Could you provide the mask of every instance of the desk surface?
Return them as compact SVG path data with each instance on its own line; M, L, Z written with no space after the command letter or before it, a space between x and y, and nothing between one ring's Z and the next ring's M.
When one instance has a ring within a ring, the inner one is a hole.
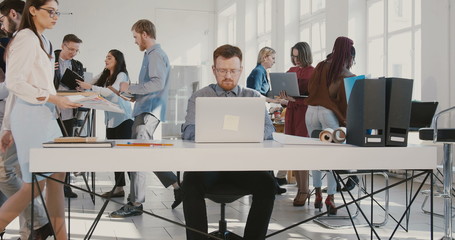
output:
M81 172L85 171L96 172L125 171L197 171L224 170L228 171L247 170L323 170L334 169L338 170L363 169L435 169L437 160L437 149L433 146L383 147L358 147L346 145L335 146L305 145L284 145L274 141L265 141L261 143L196 143L188 141L174 140L151 141L151 142L170 143L174 146L146 147L83 148L43 148L31 149L30 168L31 172Z

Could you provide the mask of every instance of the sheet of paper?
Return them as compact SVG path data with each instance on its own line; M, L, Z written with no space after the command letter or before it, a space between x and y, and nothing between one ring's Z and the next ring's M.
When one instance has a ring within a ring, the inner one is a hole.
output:
M113 103L98 95L87 96L77 95L73 95L69 96L65 96L70 99L70 101L79 103L83 105L83 107L113 112L124 113L124 111L117 105Z
M337 143L322 142L321 140L314 138L302 137L298 136L288 135L281 133L273 132L273 139L278 142L285 145L323 145L338 146L342 146L347 147L353 145Z
M224 119L223 128L224 130L237 131L239 130L239 126L240 118L239 116L227 115L225 115Z

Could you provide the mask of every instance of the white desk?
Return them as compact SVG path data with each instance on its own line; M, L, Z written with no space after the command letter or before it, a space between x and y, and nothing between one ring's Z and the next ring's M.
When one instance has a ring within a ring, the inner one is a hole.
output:
M158 142L175 144L173 146L153 147L125 147L103 148L47 148L31 149L30 168L31 172L100 172L127 171L209 171L224 170L228 171L249 170L277 170L281 169L296 170L327 170L331 169L342 170L357 169L361 170L374 169L408 169L421 170L436 169L437 163L437 149L433 146L383 147L357 147L345 145L337 146L329 145L325 146L313 145L283 145L274 141L266 141L262 143L225 143L221 144L207 143L196 143L188 141L173 140Z
M228 171L251 170L277 170L281 169L296 170L348 170L352 169L365 170L396 169L431 170L436 168L437 152L435 146L381 147L373 147L369 148L344 145L283 145L274 141L266 141L262 143L248 143L198 144L189 141L170 140L153 142L173 144L173 146L147 147L82 148L47 148L31 149L30 164L30 172L79 172L148 171L214 171L221 170Z

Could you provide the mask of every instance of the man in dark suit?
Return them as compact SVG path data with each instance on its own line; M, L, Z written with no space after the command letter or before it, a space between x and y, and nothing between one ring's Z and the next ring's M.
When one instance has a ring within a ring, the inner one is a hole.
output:
M78 54L80 46L83 41L73 34L67 34L63 39L62 46L62 50L55 50L55 68L54 85L57 90L71 90L65 84L61 83L62 77L67 68L77 73L78 75L83 76L84 71L82 63L73 58ZM73 136L73 128L76 120L75 118L73 109L68 109L66 110L61 110L61 118L64 126L60 126L64 135Z
M54 85L57 91L71 90L67 86L61 82L62 77L67 69L69 69L77 73L78 75L83 76L84 72L83 64L79 61L74 59L74 58L79 52L80 45L82 44L82 40L73 34L68 34L63 38L61 50L55 50L55 66ZM64 136L73 136L74 134L73 129L76 123L76 114L79 109L59 109L61 114L58 122ZM65 186L64 191L66 197L73 198L77 198L77 194L73 192L70 187ZM65 181L68 182L68 173Z

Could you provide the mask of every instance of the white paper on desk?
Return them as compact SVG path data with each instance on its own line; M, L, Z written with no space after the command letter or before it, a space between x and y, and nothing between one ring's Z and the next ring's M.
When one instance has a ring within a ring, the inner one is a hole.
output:
M117 105L113 103L98 95L87 96L79 95L69 95L71 96L66 96L70 101L82 104L84 108L89 108L107 111L113 112L124 113L124 111Z
M333 143L323 142L318 139L314 138L303 137L284 134L282 133L273 132L273 139L278 142L285 145L287 144L292 145L320 145L341 146L350 146L345 144Z

